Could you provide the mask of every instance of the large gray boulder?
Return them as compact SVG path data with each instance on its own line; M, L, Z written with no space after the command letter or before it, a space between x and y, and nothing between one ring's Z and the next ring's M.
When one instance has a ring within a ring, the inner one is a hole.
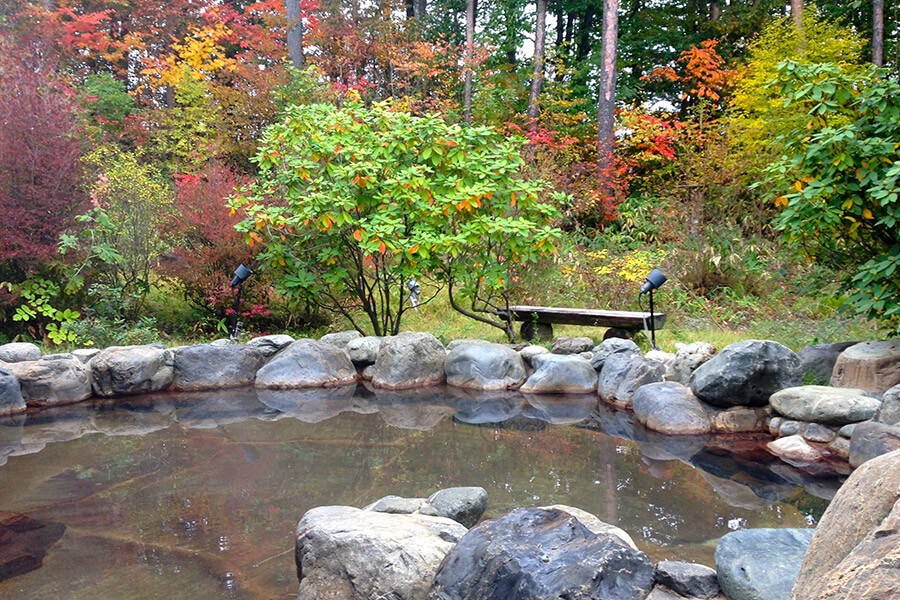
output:
M854 341L814 345L803 348L798 354L801 360L801 372L803 377L812 377L817 383L826 384L830 382L838 356L846 349L858 343Z
M677 350L674 358L670 364L668 364L665 376L665 381L672 381L681 383L685 385L689 385L691 376L696 369L716 355L717 349L713 344L698 341L689 344L677 345Z
M357 373L345 350L331 344L309 339L302 339L296 341L280 352L256 373L255 387L261 388L284 389L315 387L332 387L348 385L356 381Z
M629 339L619 338L608 338L593 348L593 356L591 363L595 370L600 371L608 358L615 354L624 354L630 356L640 355L641 351L635 342Z
M420 509L420 514L449 518L469 528L475 525L487 509L488 497L486 490L480 487L454 487L440 490L431 495L427 500L425 505Z
M900 423L900 384L893 386L893 387L884 393L880 407L874 418L878 421L890 425L894 425Z
M440 517L383 513L342 506L326 506L312 509L305 514L297 526L295 556L300 584L298 600L421 600L425 598L439 566L446 555L466 533L466 528L457 522Z
M789 600L792 588L800 570L803 559L814 533L815 529L752 529L735 531L727 534L719 540L715 553L715 564L721 590L729 600Z
M896 597L900 586L900 502L900 449L866 462L853 472L837 493L822 516L805 556L791 596L792 600L883 600Z
M591 393L596 390L597 380L597 374L588 361L578 356L549 354L537 354L532 359L535 371L525 382L519 390L524 394L567 393Z
M12 363L8 363L3 367L15 376L19 382L22 396L28 406L45 406L75 403L91 397L91 369L73 356L73 358L45 359Z
M254 347L261 351L263 355L267 358L272 356L295 341L294 338L286 334L274 334L272 335L262 336L254 338L248 341L246 345Z
M9 363L18 362L39 360L41 357L41 350L35 344L22 342L11 343L0 345L0 361Z
M870 392L881 393L900 383L900 340L883 341L858 343L848 348L841 353L836 361L830 384L835 387L859 388Z
M447 353L444 347L438 339L429 333L403 332L395 336L384 338L373 367L372 376L372 384L377 387L392 389L402 389L440 384L445 380L444 365Z
M21 391L21 387L18 380L11 371L0 368L0 417L23 412L26 410L26 405Z
M849 455L849 462L852 467L856 467L874 458L900 449L900 427L886 424L875 421L867 421L856 425L850 438Z
M646 555L628 546L615 536L594 534L571 515L563 511L532 508L519 508L500 518L482 523L470 531L451 551L440 567L428 596L430 600L496 599L537 600L564 598L583 599L643 600L651 590L653 583L653 567Z
M106 397L154 392L164 390L170 386L174 378L174 352L170 349L156 345L138 345L140 346L109 347L90 360L93 390L97 396Z
M663 560L657 564L655 570L655 581L685 597L707 599L713 598L719 595L720 591L716 570L703 565L678 561Z
M631 406L634 394L640 387L648 384L662 381L665 374L666 367L661 363L639 355L633 355L626 353L617 353L610 356L604 363L599 375L598 384L598 393L603 400L620 408L627 408Z
M353 330L347 330L339 332L327 334L321 337L319 341L337 346L338 348L345 349L347 344L352 340L357 339L364 336L359 331Z
M221 389L250 385L254 382L257 372L265 362L265 355L259 348L248 345L215 346L205 344L181 347L175 349L173 388L179 390L187 391Z
M374 364L381 346L383 338L376 336L366 336L352 339L347 344L345 348L352 362L359 368L363 368Z
M835 425L842 425L872 419L882 403L878 399L870 397L861 389L841 388L813 385L787 388L779 391L771 396L769 402L778 413L788 418L803 421Z
M517 387L525 381L526 371L524 362L519 353L507 346L490 343L459 344L448 352L445 362L446 384L457 387L480 390L499 390Z
M765 340L747 340L729 345L720 353L699 367L692 375L691 388L698 398L715 406L726 407L739 405L752 406L763 406L767 404L770 396L777 391L785 388L799 386L802 382L799 357L788 348L776 342Z
M635 416L640 423L651 430L674 435L694 435L710 433L711 423L706 411L690 389L679 383L673 382L658 382L645 385L635 392L632 403Z

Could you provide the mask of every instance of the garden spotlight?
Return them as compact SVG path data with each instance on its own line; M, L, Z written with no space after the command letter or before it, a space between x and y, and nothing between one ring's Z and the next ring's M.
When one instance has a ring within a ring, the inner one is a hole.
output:
M667 277L656 267L651 273L647 275L643 284L640 289L639 296L649 292L650 300L650 318L651 344L653 349L657 349L655 341L655 322L654 299L654 291L663 285L667 281Z
M251 269L242 264L234 271L234 277L231 281L231 288L236 288L234 314L234 322L231 334L231 341L234 342L237 338L239 326L239 313L242 289L243 283L254 273Z

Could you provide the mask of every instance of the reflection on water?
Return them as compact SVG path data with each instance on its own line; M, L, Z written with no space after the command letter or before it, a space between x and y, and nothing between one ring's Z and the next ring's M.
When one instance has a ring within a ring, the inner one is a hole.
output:
M752 439L666 437L642 429L625 413L596 408L595 396L524 396L515 392L477 393L441 388L402 393L351 387L297 391L247 390L156 396L59 408L0 421L0 509L66 525L65 533L37 570L0 582L0 598L140 599L249 598L294 598L296 593L292 531L304 510L327 503L363 506L386 494L424 497L437 489L457 485L481 485L489 491L489 517L518 506L564 504L580 507L626 530L652 559L674 558L711 564L717 538L731 530L744 527L800 527L813 525L840 484L838 478L814 478L772 458Z

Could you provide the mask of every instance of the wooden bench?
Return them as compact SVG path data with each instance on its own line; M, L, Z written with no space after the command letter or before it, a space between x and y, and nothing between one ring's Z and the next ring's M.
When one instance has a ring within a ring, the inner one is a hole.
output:
M621 311L516 305L509 307L513 320L522 322L520 333L522 338L528 340L537 339L552 339L552 324L561 324L609 327L603 339L614 337L631 337L633 333L643 330L661 330L667 317L664 313L656 313L651 320L650 312Z

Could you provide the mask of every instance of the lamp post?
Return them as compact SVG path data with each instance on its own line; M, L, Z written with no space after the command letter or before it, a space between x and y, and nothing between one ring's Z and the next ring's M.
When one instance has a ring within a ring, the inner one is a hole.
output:
M640 289L639 296L649 292L650 304L650 318L651 342L653 349L657 349L655 341L655 322L654 299L654 291L663 285L667 281L667 277L656 267L651 273L647 275L643 284Z
M231 286L234 291L236 287L234 314L235 312L234 322L230 338L233 343L237 339L239 324L239 313L243 283L253 274L252 270L242 264L235 270L233 279L231 281Z

